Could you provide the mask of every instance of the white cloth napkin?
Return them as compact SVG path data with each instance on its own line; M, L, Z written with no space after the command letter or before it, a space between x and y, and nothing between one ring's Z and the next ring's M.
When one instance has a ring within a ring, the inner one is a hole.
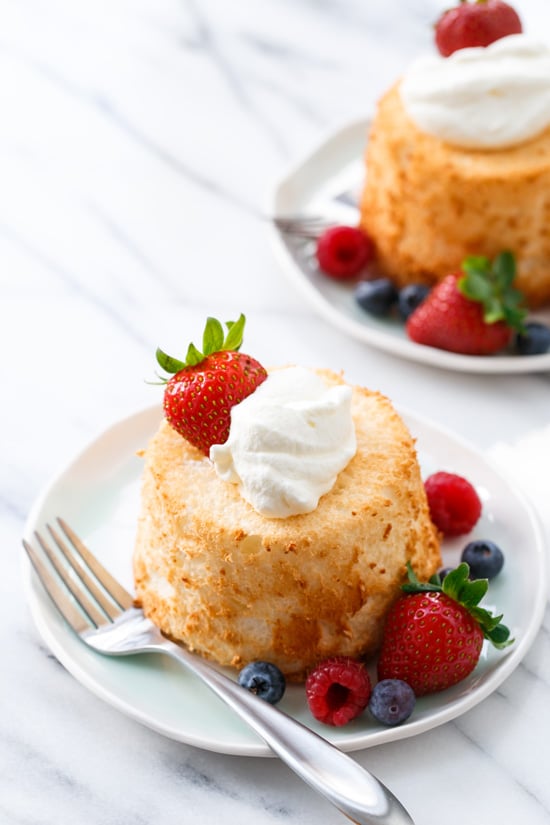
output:
M550 425L543 429L531 432L513 444L498 442L487 451L488 458L500 468L502 472L518 486L534 508L539 518L546 539L547 553L550 552Z

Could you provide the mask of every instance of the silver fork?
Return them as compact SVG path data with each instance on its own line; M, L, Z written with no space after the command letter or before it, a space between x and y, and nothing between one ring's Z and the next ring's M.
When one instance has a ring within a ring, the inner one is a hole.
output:
M164 653L174 658L199 678L219 697L240 716L297 775L357 825L414 825L413 820L397 798L378 780L332 744L283 712L243 688L199 657L165 637L135 604L132 596L104 568L63 519L58 519L59 529L48 525L49 539L35 532L35 547L24 539L23 545L41 582L57 608L83 642L102 654L115 656L149 652Z
M316 215L297 215L293 216L282 216L273 218L274 225L278 228L281 233L305 239L316 239L328 228L335 225L335 222Z

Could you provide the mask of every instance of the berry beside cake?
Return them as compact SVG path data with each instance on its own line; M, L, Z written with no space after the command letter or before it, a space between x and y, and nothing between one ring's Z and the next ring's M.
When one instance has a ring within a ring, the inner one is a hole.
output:
M289 680L301 681L317 663L329 656L367 657L379 647L385 615L399 595L410 562L418 577L428 579L441 565L438 536L430 515L412 436L388 399L374 391L348 384L335 373L288 367L267 372L253 359L239 351L244 323L243 316L224 333L220 323L209 318L201 352L191 345L185 363L158 352L159 364L174 375L167 381L164 396L165 419L145 451L141 506L134 558L136 590L145 612L167 635L217 663L240 668L253 660L266 660L278 666Z
M488 45L482 40L480 45L464 36L473 27L469 21L461 30L444 29L441 53L421 57L380 100L370 133L366 153L367 174L361 201L361 227L374 242L378 268L400 286L412 283L433 284L459 268L463 260L471 255L494 257L504 249L514 254L517 264L516 284L531 308L550 302L550 48L512 27L502 29ZM460 4L459 15L483 14L490 17L494 7L505 4L490 2ZM463 36L464 42L449 42Z

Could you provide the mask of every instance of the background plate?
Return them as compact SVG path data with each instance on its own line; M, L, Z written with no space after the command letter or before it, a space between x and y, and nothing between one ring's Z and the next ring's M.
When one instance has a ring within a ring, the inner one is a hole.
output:
M302 686L289 686L280 707L348 752L419 734L464 713L494 691L523 659L541 623L546 599L545 553L541 533L530 507L494 467L468 445L443 430L409 412L401 411L416 440L424 476L441 468L465 475L476 485L483 502L483 515L472 536L491 538L501 545L506 555L505 569L491 585L486 604L503 611L516 643L504 653L485 647L476 670L466 681L442 693L420 699L410 720L398 728L383 728L366 713L346 727L337 730L314 722L307 708ZM67 670L96 695L135 720L175 740L222 753L256 756L272 755L267 746L216 697L193 676L169 658L154 654L115 658L105 657L86 647L64 623L46 595L25 557L23 572L30 608L43 639ZM32 542L34 531L60 514L72 525L111 572L133 592L131 560L139 502L139 484L142 462L136 453L144 448L161 420L162 410L156 405L115 424L83 451L43 492L29 516L24 536ZM444 543L444 562L449 565L457 561L465 541L455 540Z
M353 297L353 284L333 280L320 272L314 259L314 244L282 233L273 224L270 231L276 255L289 279L314 309L335 327L361 341L403 358L451 370L480 373L524 373L550 370L550 353L532 356L498 354L493 356L470 356L457 354L417 344L407 338L402 323L394 319L377 319L360 308ZM358 225L358 203L365 173L363 162L370 121L364 120L346 126L330 137L280 181L274 191L269 214L277 216L318 215L338 223ZM531 319L550 324L550 309L530 314Z

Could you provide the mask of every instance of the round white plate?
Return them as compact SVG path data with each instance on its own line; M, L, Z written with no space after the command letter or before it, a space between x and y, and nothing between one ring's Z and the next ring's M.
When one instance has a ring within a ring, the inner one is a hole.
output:
M406 335L403 324L396 319L378 319L365 312L355 301L353 284L336 281L324 275L317 267L314 255L314 244L281 232L273 225L269 229L277 256L290 280L314 309L333 325L348 334L379 349L407 359L451 370L481 373L526 373L550 370L550 353L531 356L500 354L492 356L470 356L457 354L414 343ZM357 225L359 198L365 173L363 160L370 122L365 120L348 125L330 137L310 155L287 174L276 186L269 205L271 215L283 217L317 215L337 223ZM531 319L550 324L550 310L532 313Z
M279 706L348 752L415 735L458 716L484 699L513 671L529 648L541 623L545 604L545 553L541 533L531 509L499 472L471 447L427 421L403 411L404 418L416 438L424 476L440 468L461 473L474 482L483 501L483 516L472 535L496 540L507 554L504 571L491 584L486 604L503 612L516 643L502 653L487 646L475 671L466 681L444 692L419 699L411 719L397 728L382 727L366 713L343 729L330 728L315 722L307 708L302 686L291 685ZM123 713L170 738L221 753L260 756L272 755L266 745L204 686L169 658L154 654L115 658L105 657L88 648L63 622L25 559L24 576L31 611L43 639L62 664L87 688ZM25 531L26 540L33 541L33 532L60 515L67 520L112 573L132 592L131 560L139 502L139 489L142 460L137 455L155 431L162 417L160 407L145 409L111 427L82 452L46 489L32 509ZM464 542L455 539L444 546L444 562L449 565L457 561Z

